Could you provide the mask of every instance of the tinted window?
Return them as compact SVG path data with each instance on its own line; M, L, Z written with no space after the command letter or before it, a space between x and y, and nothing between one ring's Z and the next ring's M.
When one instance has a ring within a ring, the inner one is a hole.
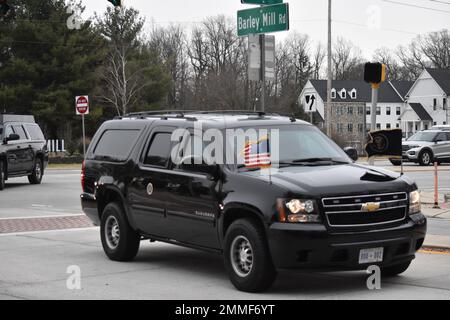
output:
M450 139L450 134L446 133L439 133L441 134L437 135L436 140L444 141L448 141L450 140L449 137Z
M22 126L23 125L13 125L14 132L20 136L20 140L24 140L28 139L24 129Z
M162 167L166 167L171 151L171 134L167 133L156 133L153 138L151 144L149 148L144 162L146 165L150 165Z
M130 153L139 134L139 130L106 130L101 137L94 151L95 158L101 158L105 160L114 161L123 161L127 159Z
M5 137L9 137L13 132L14 134L13 128L12 130L12 126L6 126L5 133Z
M32 140L45 140L45 138L41 130L38 125L28 124L26 124L25 127Z

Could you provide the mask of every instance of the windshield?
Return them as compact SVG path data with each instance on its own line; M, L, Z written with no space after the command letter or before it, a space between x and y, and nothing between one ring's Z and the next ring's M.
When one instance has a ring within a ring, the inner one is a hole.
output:
M279 164L292 165L304 163L324 163L329 164L329 162L346 163L350 163L351 161L344 151L319 130L315 127L307 125L284 125L286 126L259 128L253 129L245 128L233 129L236 135L232 136L227 135L227 143L228 147L232 146L231 150L234 152L234 158L239 167L244 167L246 163L246 157L245 150L250 140L246 134L249 130L254 130L259 133L256 141L261 141L266 139L270 142L267 147L265 143L265 150L260 150L256 153L264 153L269 152L272 164Z
M437 133L435 132L419 132L417 133L408 139L406 140L409 141L418 141L433 142L435 137Z

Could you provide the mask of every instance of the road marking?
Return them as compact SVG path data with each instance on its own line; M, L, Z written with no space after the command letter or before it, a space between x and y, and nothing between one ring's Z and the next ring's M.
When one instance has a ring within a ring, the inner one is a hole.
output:
M16 217L10 217L0 218L0 220L13 220L30 219L49 218L54 218L61 217L61 218L65 217L69 217L84 216L84 214L77 213L73 213L73 214L68 213L66 214L57 214L53 215L35 216Z
M449 249L436 249L428 248L426 249L422 249L417 252L421 253L428 254L447 255L450 255L450 251L447 250ZM443 251L438 251L441 250Z
M28 235L39 234L51 233L60 232L68 232L85 231L94 230L100 228L95 226L93 227L81 228L65 229L53 230L33 231L24 232L10 233L0 234L0 239L1 237L14 236Z

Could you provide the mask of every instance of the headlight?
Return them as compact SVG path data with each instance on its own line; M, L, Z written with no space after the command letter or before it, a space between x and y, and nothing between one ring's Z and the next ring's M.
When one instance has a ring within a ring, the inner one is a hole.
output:
M298 223L318 223L322 221L322 220L319 214L317 205L315 201L306 199L305 200L295 199L279 199L277 202L278 220L279 222Z
M421 212L421 203L419 190L418 192L417 190L410 193L409 201L410 199L409 208L409 215Z

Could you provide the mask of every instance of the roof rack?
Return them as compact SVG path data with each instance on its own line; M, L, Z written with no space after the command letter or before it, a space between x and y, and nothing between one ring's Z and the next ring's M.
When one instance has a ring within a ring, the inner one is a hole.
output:
M173 110L161 110L159 111L149 111L130 113L120 117L116 117L116 119L131 118L142 118L140 119L149 118L160 118L164 120L171 119L183 119L191 121L197 121L196 117L192 117L186 116L186 113L190 113L189 111Z
M273 113L268 113L260 111L238 110L158 110L154 111L147 111L131 113L127 114L123 116L116 117L115 119L133 118L160 118L164 120L171 119L184 119L192 121L197 121L198 119L193 116L188 115L207 115L209 114L214 115L214 114L218 115L222 114L231 115L240 115L257 116L258 118L262 118L265 116L280 116L279 114Z

